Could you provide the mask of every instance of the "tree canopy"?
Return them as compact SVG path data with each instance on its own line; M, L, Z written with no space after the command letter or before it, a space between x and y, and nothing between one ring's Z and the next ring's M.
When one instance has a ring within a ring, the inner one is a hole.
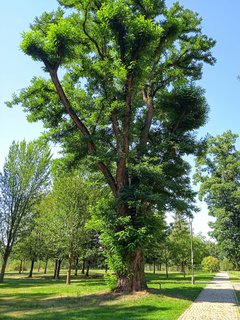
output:
M228 131L215 137L209 137L206 147L205 152L197 158L196 165L197 169L195 177L196 182L200 182L200 190L199 194L200 198L205 200L208 206L210 215L216 218L215 222L212 223L213 229L212 234L217 240L223 256L229 258L235 266L239 268L240 254L240 218L240 208L239 204L240 188L240 152L236 148L236 140L238 136L230 131Z
M0 175L0 221L1 239L3 247L3 263L0 277L0 281L3 281L3 279L7 262L9 256L15 243L27 229L27 223L32 217L32 211L35 204L40 201L41 197L46 191L49 183L50 163L51 156L49 147L46 144L39 141L32 141L28 143L26 141L16 142L14 141L10 147L9 153L4 164L3 172Z
M115 203L109 211L114 219L113 229L115 237L112 243L124 263L116 272L118 277L118 289L125 291L141 290L146 288L143 272L143 259L144 243L143 238L147 240L152 228L148 227L156 209L159 214L177 207L180 211L188 208L193 198L188 175L190 167L182 157L195 152L197 142L195 138L194 131L205 123L208 109L202 89L195 86L194 81L201 78L203 63L213 64L215 60L210 51L216 42L201 32L201 17L176 3L169 10L162 0L115 0L93 1L59 0L60 8L53 13L44 13L32 23L29 31L23 33L21 49L34 60L42 62L44 69L49 77L34 77L29 87L22 90L8 105L21 104L27 113L29 121L43 120L47 137L59 142L71 163L77 163L88 154L88 167L98 169L102 173L112 192L112 198ZM108 222L110 215L105 215Z

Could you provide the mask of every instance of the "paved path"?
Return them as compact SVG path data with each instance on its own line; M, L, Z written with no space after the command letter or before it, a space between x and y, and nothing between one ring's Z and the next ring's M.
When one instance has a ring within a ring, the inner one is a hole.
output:
M200 294L193 304L182 314L178 320L240 320L240 316L237 303L236 298L235 292L232 285L226 272L221 272L214 278L212 282L205 287Z

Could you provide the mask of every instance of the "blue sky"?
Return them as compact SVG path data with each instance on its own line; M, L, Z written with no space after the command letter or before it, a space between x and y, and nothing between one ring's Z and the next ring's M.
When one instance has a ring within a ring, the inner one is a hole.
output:
M213 135L220 134L229 129L236 133L240 134L239 118L240 92L240 83L237 79L238 74L240 74L240 42L238 38L239 29L240 1L234 0L230 1L224 0L181 0L180 2L183 6L199 13L203 20L202 24L204 32L209 36L215 39L217 43L213 51L213 53L217 60L216 66L205 66L202 80L198 82L206 91L206 97L210 107L209 121L204 127L199 130L199 135L203 136L208 133ZM8 149L13 140L30 140L38 137L42 131L42 127L41 123L28 123L24 114L21 109L17 107L9 109L4 105L4 101L10 100L12 93L21 89L27 86L32 77L42 73L40 64L32 61L19 50L19 46L21 39L21 32L28 29L35 16L39 16L44 11L54 10L57 6L57 0L43 0L39 1L27 0L10 0L1 2L0 36L1 40L0 61L0 163L0 170L8 153ZM200 204L201 208L201 212L197 214L194 220L194 228L195 232L202 231L205 235L209 229L207 225L208 219L206 205ZM168 0L166 2L169 6L174 1Z

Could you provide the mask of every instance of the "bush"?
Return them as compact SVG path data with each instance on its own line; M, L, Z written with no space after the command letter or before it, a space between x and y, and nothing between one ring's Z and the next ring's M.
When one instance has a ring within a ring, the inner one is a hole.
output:
M104 279L106 283L110 290L114 290L116 288L117 284L117 278L115 274L110 274L106 273L104 276Z
M221 262L220 264L221 270L225 271L234 270L234 266L233 265L229 260L230 259L224 258Z
M18 272L20 267L20 261L18 260L13 260L11 261L10 259L10 264L9 262L7 270L14 271ZM26 264L25 262L22 266L23 270L22 268L22 271L27 271L28 269L26 265Z
M202 270L206 272L216 272L220 270L220 262L217 258L212 256L207 256L209 257L205 257L202 261L201 266L202 266Z

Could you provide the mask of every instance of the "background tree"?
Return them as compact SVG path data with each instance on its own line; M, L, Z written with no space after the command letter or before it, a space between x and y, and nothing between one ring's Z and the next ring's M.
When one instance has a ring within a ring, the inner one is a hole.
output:
M171 258L173 264L179 266L181 271L184 275L184 278L186 273L186 268L191 258L191 248L190 246L191 242L190 237L191 237L189 228L189 224L186 218L182 216L178 213L176 213L174 219L174 221L172 225L169 234L168 238L169 236Z
M217 258L212 256L207 256L209 257L205 257L202 262L202 267L203 271L208 272L218 272L220 269L220 262Z
M43 235L39 229L38 228L36 222L36 218L37 217L33 216L28 224L28 225L24 233L18 240L15 245L13 249L13 253L16 258L17 255L20 259L20 271L21 269L22 261L29 260L31 261L30 271L29 272L29 276L27 277L31 278L33 274L34 265L37 260L41 260L46 253L46 249L47 251L45 240Z
M59 278L61 264L63 260L65 254L64 247L65 249L64 242L64 238L60 236L62 225L59 226L57 222L56 214L57 213L53 212L54 206L54 200L51 192L46 195L38 205L36 209L38 214L36 220L36 227L43 236L43 240L44 244L43 245L45 253L44 255L45 259L45 263L47 263L48 259L55 259L54 278Z
M111 246L119 262L115 271L118 278L118 290L127 292L146 289L146 283L144 273L144 245L152 231L147 225L156 209L163 213L167 209L186 206L185 200L192 197L188 176L189 167L181 156L194 152L196 144L195 137L192 131L203 125L206 119L207 108L202 90L188 84L200 78L203 61L212 65L215 61L210 52L214 44L213 40L202 34L198 15L181 7L177 2L168 11L163 0L93 1L59 0L62 9L52 13L45 13L34 21L29 32L23 33L21 49L35 60L42 62L51 79L35 77L28 88L24 89L9 105L22 104L30 121L42 120L51 138L61 143L65 153L70 154L75 163L85 155L89 156L89 165L101 171L112 192L112 205L105 216L107 221L115 222L108 228L112 239ZM61 68L63 75L59 77L58 72Z
M49 203L50 200L51 205L45 206L44 201L41 205L43 211L39 222L46 239L54 239L52 246L55 247L62 257L67 257L68 267L66 283L70 284L73 259L76 257L79 247L83 247L83 243L86 236L85 224L88 218L88 190L86 184L82 178L78 176L67 176L55 178L53 185L52 194L50 195L51 199L44 199Z
M18 238L20 238L22 233L24 233L29 221L32 217L32 210L35 204L40 201L41 197L46 191L47 186L49 182L50 155L50 151L48 146L39 141L33 141L26 144L26 140L21 142L13 142L9 149L9 153L4 164L3 173L0 173L0 226L3 249L3 261L0 276L0 282L2 282L4 277L7 261L14 245Z
M240 259L240 208L239 204L240 192L240 152L236 150L235 146L238 135L234 134L230 131L216 137L209 137L206 147L205 152L198 157L196 163L196 170L195 181L200 183L199 198L205 200L209 209L209 214L217 219L211 224L213 228L212 234L217 240L222 255L228 257L232 262L236 268L240 267L239 263Z
M196 268L200 268L202 260L206 257L210 255L213 250L210 250L210 246L213 247L214 245L214 243L213 243L208 240L201 234L196 234L198 235L193 235L193 242L194 260L194 264Z

